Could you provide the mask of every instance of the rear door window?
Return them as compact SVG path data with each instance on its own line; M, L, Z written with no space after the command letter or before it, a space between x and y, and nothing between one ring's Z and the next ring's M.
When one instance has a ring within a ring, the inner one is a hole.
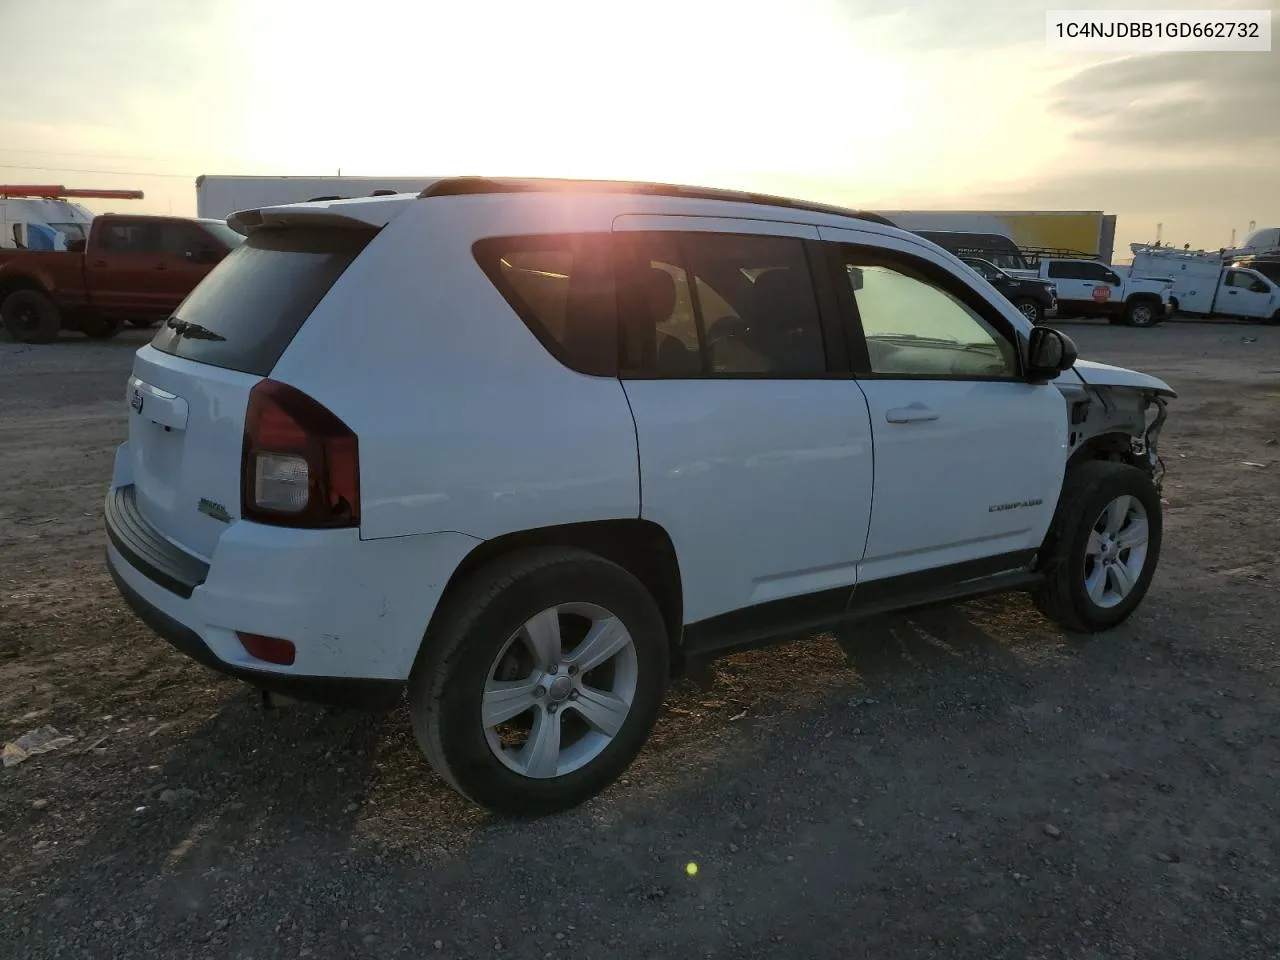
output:
M377 232L373 230L288 228L256 232L220 262L160 327L151 346L175 356L251 374L267 376L312 311Z
M101 249L115 253L153 255L161 253L163 249L162 229L160 221L146 221L112 220L102 226L98 236L98 244Z
M625 234L629 306L623 350L623 369L626 376L670 378L739 376L785 378L821 377L827 374L827 360L817 299L803 241L788 237L707 233L635 233Z

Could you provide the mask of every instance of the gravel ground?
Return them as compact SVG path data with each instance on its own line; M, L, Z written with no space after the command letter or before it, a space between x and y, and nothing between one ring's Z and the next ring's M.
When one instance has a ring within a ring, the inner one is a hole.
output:
M403 713L377 717L304 707L266 711L250 690L185 660L143 629L118 598L103 568L100 505L115 445L125 436L124 379L142 332L102 345L71 337L47 347L0 346L0 740L49 724L76 740L0 773L0 954L15 957L674 957L1275 958L1280 950L1277 550L1280 526L1280 329L1171 323L1152 331L1070 324L1085 356L1159 373L1179 390L1164 438L1167 510L1164 559L1146 603L1125 627L1088 640L1061 635L1020 598L989 600L731 658L701 688L686 681L673 690L653 742L624 781L578 811L532 824L492 819L450 793L415 752Z

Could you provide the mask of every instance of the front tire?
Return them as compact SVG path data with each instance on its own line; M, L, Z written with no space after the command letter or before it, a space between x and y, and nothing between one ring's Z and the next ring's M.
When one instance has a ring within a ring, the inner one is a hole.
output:
M1162 514L1159 494L1149 476L1137 467L1113 461L1088 461L1068 470L1055 516L1041 553L1045 581L1033 595L1036 606L1046 617L1075 632L1092 633L1112 628L1129 617L1146 594L1158 562L1162 539Z
M0 307L0 317L7 332L17 343L42 344L54 342L61 327L61 317L57 306L42 292L35 290L18 290L6 297Z
M647 739L660 709L669 673L669 640L661 613L647 589L625 569L595 555L574 549L534 549L513 554L478 570L451 594L433 620L409 683L409 707L415 738L432 767L459 792L493 811L517 816L544 815L575 807L605 789L628 767Z
M1044 318L1044 311L1040 304L1033 300L1028 298L1018 298L1013 301L1014 304L1023 315L1034 324L1038 325L1041 324Z

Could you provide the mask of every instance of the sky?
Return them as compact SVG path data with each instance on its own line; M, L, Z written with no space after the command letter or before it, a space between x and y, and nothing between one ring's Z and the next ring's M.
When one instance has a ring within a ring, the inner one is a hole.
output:
M1280 225L1280 53L1082 54L1045 49L1045 10L1053 8L1130 8L1129 3L1005 0L647 0L643 5L582 0L464 3L351 0L0 0L0 34L7 41L0 86L0 182L143 189L147 199L105 204L120 211L195 214L195 177L201 174L428 176L458 174L646 179L750 189L871 209L1099 209L1118 215L1117 248L1154 239L1160 222L1165 242L1217 249L1248 227ZM1270 8L1279 26L1280 0L1159 0L1164 9Z

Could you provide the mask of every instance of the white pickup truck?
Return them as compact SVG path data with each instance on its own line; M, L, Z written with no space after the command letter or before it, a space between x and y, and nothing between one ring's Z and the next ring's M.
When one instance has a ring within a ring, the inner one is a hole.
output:
M1052 283L1057 290L1058 316L1063 318L1105 316L1114 324L1125 324L1137 327L1150 327L1159 324L1170 312L1172 283L1168 280L1123 275L1114 268L1100 261L1087 259L1042 259L1036 269L1007 271L1016 276L1038 278Z
M1172 285L1171 297L1175 311L1183 314L1204 317L1230 317L1262 321L1268 324L1280 324L1280 284L1257 269L1224 264L1222 253L1180 250L1132 244L1134 259L1130 275L1169 280Z

